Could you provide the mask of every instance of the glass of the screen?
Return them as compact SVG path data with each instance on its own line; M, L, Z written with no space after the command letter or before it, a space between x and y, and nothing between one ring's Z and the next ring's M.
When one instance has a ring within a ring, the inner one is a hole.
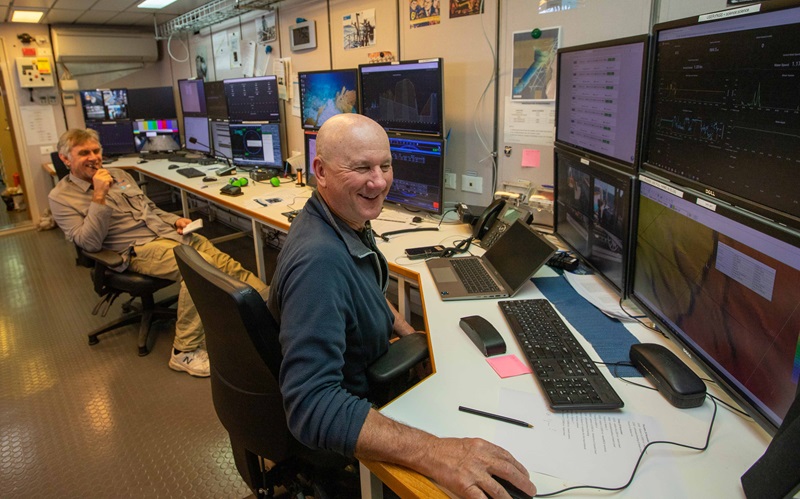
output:
M797 34L800 30L800 7L770 10L782 4L763 2L759 13L700 23L694 18L654 26L655 49L648 126L643 152L642 168L664 176L678 184L688 186L794 227L800 227L800 191L797 187L798 156L797 145L800 132L800 53L797 49Z
M422 210L434 213L441 214L443 206L444 145L442 140L419 139L390 137L390 147L392 158L393 183L386 198L386 202L392 202L413 210Z
M222 121L210 120L211 144L214 152L214 156L228 161L232 160L232 154L230 134L230 127L228 121Z
M361 104L361 113L371 118L380 124L388 131L443 136L444 124L442 59L384 64L360 65L358 69Z
M107 119L106 112L103 100L103 95L102 90L83 90L79 91L84 117L87 122L91 120L103 120Z
M249 166L261 168L283 169L283 162L279 124L275 123L249 124L238 124L230 123L230 135L233 163L239 166Z
M276 75L268 75L270 76L230 79L223 80L229 117L232 122L251 121L263 121L276 122L280 121L277 81Z
M207 116L206 103L203 80L179 80L178 83L182 112L184 116Z
M316 186L316 177L313 166L313 161L316 155L316 147L317 131L304 131L304 149L306 173L306 183L310 186Z
M556 133L556 142L602 158L611 160L630 169L636 169L640 135L647 48L647 35L563 49L558 52L558 77Z
M180 136L177 119L162 119L160 120L137 120L133 122L133 133L136 151L148 153L157 152L168 152L180 150Z
M318 129L329 118L338 114L358 112L358 73L356 69L307 72L299 72L298 77L300 96L301 119L302 127L311 130Z
M678 189L644 175L640 187L637 242L632 296L660 324L718 376L725 387L741 399L760 423L773 432L779 426L795 396L800 366L796 358L800 318L800 235L686 189Z
M631 175L562 150L556 149L556 200L555 226L557 235L591 268L614 287L621 296L625 296L629 288L628 283L629 256L631 235L631 218L632 200L635 183Z
M148 120L168 117L173 118L177 117L174 94L172 86L165 86L163 87L155 87L135 89L128 89L129 117L133 120L141 119Z
M104 155L114 156L117 155L131 154L136 152L133 136L133 129L131 121L102 122L94 121L86 122L87 127L98 132Z
M187 150L209 154L211 145L209 123L208 118L204 117L200 117L184 116L184 127L185 147ZM194 143L189 139L195 138Z
M127 89L104 89L102 92L104 105L106 114L109 120L121 120L129 118L128 109L128 93Z
M204 82L204 88L207 116L213 120L229 120L228 114L227 99L225 93L223 81Z

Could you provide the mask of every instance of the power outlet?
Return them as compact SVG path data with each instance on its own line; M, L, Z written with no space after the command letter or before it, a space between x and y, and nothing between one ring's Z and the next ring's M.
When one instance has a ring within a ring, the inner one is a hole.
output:
M483 194L482 177L473 176L467 175L462 175L462 191L475 193L479 194Z
M453 189L454 191L457 187L456 174L454 173L445 173L444 178L444 187L448 189Z

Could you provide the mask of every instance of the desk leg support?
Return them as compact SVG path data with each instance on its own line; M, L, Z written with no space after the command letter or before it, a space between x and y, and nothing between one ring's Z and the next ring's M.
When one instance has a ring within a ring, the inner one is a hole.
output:
M399 276L397 280L398 282L398 311L405 320L410 323L411 317L411 304L410 295L411 287L405 277Z
M360 475L361 495L362 499L383 499L383 485L379 478L372 473L363 463L359 463L360 469Z
M266 282L266 273L264 251L264 242L261 236L260 224L254 219L251 220L256 262L258 276L262 281Z
M180 189L181 201L181 205L184 218L190 218L190 211L188 199L188 196L185 190Z

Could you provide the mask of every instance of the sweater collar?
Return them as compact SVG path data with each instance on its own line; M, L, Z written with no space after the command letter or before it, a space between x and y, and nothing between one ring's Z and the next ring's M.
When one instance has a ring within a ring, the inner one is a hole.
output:
M332 212L320 194L315 189L309 202L314 210L333 228L345 245L352 256L356 258L363 258L376 251L365 244L358 232L353 229ZM372 246L375 247L374 237L370 222L367 221L364 229L367 240L372 241Z

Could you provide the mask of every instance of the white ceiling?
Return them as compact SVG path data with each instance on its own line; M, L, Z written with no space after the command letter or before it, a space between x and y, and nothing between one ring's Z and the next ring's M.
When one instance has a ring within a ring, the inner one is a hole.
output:
M0 20L8 22L12 8L44 10L45 14L39 24L80 24L154 26L154 16L156 24L164 23L178 16L206 4L210 0L177 0L172 4L162 9L141 9L136 6L144 0L0 0Z

